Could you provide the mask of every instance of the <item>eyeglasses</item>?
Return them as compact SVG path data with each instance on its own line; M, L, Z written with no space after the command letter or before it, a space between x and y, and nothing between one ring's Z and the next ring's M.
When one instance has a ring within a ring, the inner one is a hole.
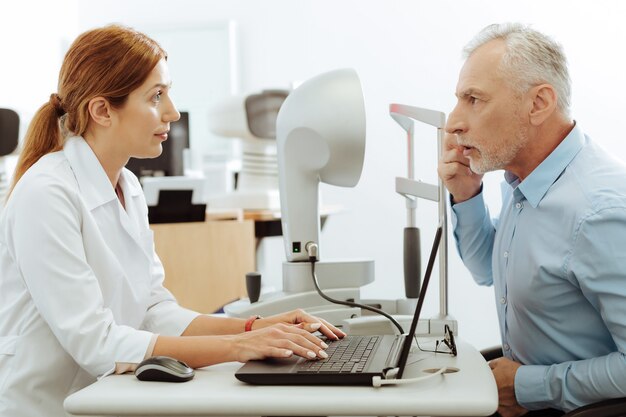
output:
M453 332L447 324L444 327L444 338L441 340L436 340L435 349L433 350L422 349L419 345L416 337L415 339L418 347L421 351L426 352L449 354L453 356L457 356L457 349L455 341Z

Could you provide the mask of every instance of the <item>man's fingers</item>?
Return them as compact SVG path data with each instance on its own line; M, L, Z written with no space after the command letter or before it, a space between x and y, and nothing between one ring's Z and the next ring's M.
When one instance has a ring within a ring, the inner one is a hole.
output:
M439 173L443 180L447 180L455 178L457 176L470 176L473 174L471 170L468 166L458 162L452 162L443 165L439 167Z
M498 362L502 359L501 358L497 358L488 362L489 367L493 370L494 369L498 366Z
M444 164L457 162L467 166L469 166L470 163L468 158L464 156L462 151L458 148L453 148L455 149L450 149L445 151L442 155L442 159L441 159Z
M451 134L447 133L444 135L443 142L443 146L444 150L454 149L454 148L458 146L458 143L457 138L455 134Z

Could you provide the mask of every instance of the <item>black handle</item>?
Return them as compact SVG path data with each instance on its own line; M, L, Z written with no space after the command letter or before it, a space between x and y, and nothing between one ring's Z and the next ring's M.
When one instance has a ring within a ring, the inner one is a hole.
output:
M250 303L254 303L258 301L260 295L261 285L261 274L257 272L250 272L246 274L246 287L249 299L250 299Z
M406 297L416 299L419 295L421 284L421 257L420 230L416 227L406 227L404 230L404 273L405 291Z

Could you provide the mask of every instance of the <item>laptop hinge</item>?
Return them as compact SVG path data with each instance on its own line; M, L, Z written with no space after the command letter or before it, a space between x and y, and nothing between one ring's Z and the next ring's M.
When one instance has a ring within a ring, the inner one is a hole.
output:
M398 367L394 367L392 368L387 368L384 370L383 371L383 377L385 380L396 379L397 376L399 372L399 368Z
M399 335L395 339L385 364L386 364L385 373L389 369L397 367L400 357L406 336L407 335Z

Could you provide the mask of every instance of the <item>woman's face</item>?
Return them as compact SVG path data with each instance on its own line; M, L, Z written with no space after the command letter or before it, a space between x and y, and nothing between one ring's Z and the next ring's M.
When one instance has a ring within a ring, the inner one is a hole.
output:
M169 95L171 84L168 67L165 60L161 60L153 69L143 84L130 93L124 106L113 111L115 115L114 135L118 151L124 156L140 158L156 158L162 153L162 142L166 140L170 129L170 122L176 121L180 118L180 114L176 109Z

